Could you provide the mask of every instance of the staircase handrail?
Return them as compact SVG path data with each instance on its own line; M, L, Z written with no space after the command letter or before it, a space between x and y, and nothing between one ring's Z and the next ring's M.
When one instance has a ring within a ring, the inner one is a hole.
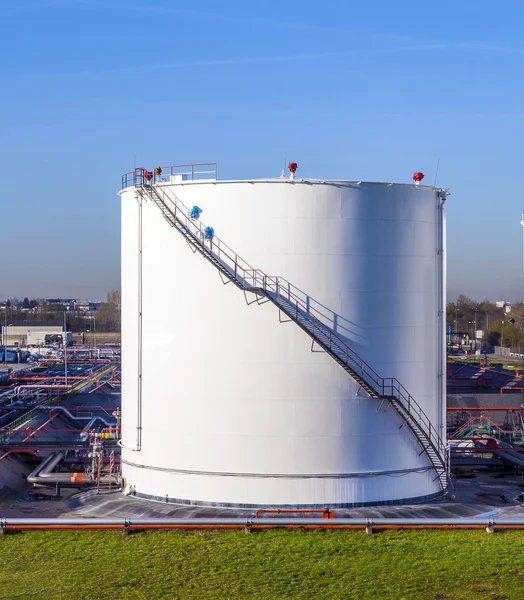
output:
M419 425L423 425L427 439L437 452L444 466L446 462L446 448L430 419L404 386L394 377L383 378L335 332L311 311L311 307L291 292L291 288L298 289L285 279L279 276L269 276L260 269L255 269L217 236L207 239L204 231L205 227L198 219L190 219L190 209L171 190L169 186L158 183L152 185L144 182L143 187L164 196L161 201L168 200L173 206L174 212L167 206L174 216L197 242L205 246L209 244L209 250L221 261L237 282L241 280L243 287L254 290L261 290L265 293L272 292L280 297L287 297L289 302L295 304L297 312L300 308L301 317L305 315L320 325L324 332L329 334L329 349L342 360L346 357L346 364L355 371L361 373L362 378L382 397L390 396L396 398L408 414L417 418ZM287 288L284 296L280 292L282 281ZM343 357L333 350L333 346L342 352ZM224 260L224 256L232 262L231 266ZM354 370L353 363L359 368Z

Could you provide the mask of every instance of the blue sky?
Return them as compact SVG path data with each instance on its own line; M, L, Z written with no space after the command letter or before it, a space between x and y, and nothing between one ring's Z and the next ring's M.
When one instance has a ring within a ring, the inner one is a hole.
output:
M452 189L448 204L448 287L450 299L462 292L476 298L524 300L521 215L524 199L520 184L524 134L524 4L515 0L434 2L388 1L265 2L133 0L0 0L2 29L0 42L1 114L0 158L3 174L0 220L0 296L61 296L98 299L119 285L119 200L116 195L122 173L140 165L217 161L221 178L278 176L285 160L297 161L301 176L407 182L415 169L426 173L425 183L433 184L438 160L438 184Z

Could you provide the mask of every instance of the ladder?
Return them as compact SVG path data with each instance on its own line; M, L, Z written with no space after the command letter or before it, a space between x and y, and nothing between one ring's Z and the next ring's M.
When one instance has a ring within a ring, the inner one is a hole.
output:
M217 269L225 283L231 282L242 291L254 293L258 298L266 298L299 327L341 367L346 371L369 396L393 407L403 420L399 428L408 427L421 445L421 454L425 453L443 492L449 491L451 485L450 474L449 454L436 429L426 414L397 379L380 377L369 365L312 310L306 297L301 297L296 288L283 278L266 275L263 271L253 268L217 237L206 232L204 225L197 219L190 219L190 211L171 190L168 185L151 182L135 183L136 194L155 203L168 223L182 235L194 252L198 252Z

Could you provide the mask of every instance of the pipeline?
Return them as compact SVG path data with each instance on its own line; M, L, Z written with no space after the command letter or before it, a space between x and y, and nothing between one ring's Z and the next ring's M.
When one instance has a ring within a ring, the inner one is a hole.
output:
M14 392L16 397L20 397L20 390L25 389L35 389L43 391L54 390L70 389L73 385L65 384L33 384L29 385L21 385L14 388Z
M87 416L76 416L71 413L66 407L62 406L46 406L44 407L35 407L44 410L53 410L62 411L67 417L73 421L89 421L88 426L92 421L93 423L98 420L108 427L114 427L115 423L114 421L110 423L100 416L93 416L95 417Z
M508 461L517 466L524 467L524 456L522 453L516 452L513 450L506 450L502 446L500 450L492 450L493 454L503 459Z
M249 518L207 518L171 519L139 518L135 519L117 518L0 518L0 531L4 532L10 529L97 529L104 530L111 529L122 530L126 533L131 530L162 529L243 529L247 532L258 529L273 529L277 528L296 529L361 529L371 534L373 530L394 529L484 529L491 534L498 529L524 529L524 519L501 519L497 520L474 518L435 519L395 518L358 519L338 518L329 519L315 518Z
M80 435L80 440L85 441L87 438L90 431L94 424L98 421L102 422L106 427L114 427L116 422L109 422L105 419L99 415L93 416L75 416L66 408L62 406L50 406L46 407L42 407L42 409L49 410L59 410L63 412L70 419L74 421L89 421L84 427Z
M35 436L36 434L42 430L50 423L55 419L57 415L55 412L51 412L51 415L49 419L43 423L37 428L32 430L26 437L22 439L22 443L26 442L31 438Z
M108 427L114 427L114 423L110 425L106 420L99 416L93 416L90 420L85 426L80 435L80 440L84 441L87 440L89 434L92 428L97 421L100 421Z
M33 456L37 455L35 451L31 450L23 449L19 449L17 450L9 450L0 456L0 461L4 460L5 458L11 454L18 454L22 453L29 454Z
M27 482L39 486L53 486L57 484L64 486L81 487L83 484L83 473L73 473L69 472L63 473L54 473L53 470L64 460L65 456L63 451L55 454L51 454L40 463L27 477Z
M27 480L30 483L39 483L39 474L49 463L56 455L54 454L50 454L28 475Z

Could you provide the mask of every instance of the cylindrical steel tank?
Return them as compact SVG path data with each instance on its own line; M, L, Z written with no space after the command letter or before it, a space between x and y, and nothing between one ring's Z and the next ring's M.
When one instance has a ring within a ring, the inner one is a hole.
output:
M223 279L214 265L202 257L163 217L160 208L148 197L130 186L122 191L122 472L127 491L146 498L195 504L248 507L273 506L314 507L406 502L436 496L442 489L421 445L393 408L363 392L350 375L270 302L264 302ZM202 208L201 221L248 263L270 275L283 277L303 292L330 325L381 377L396 377L424 410L438 431L443 433L445 404L444 365L444 194L440 189L413 185L334 181L276 179L247 181L180 181L164 185L186 205Z

